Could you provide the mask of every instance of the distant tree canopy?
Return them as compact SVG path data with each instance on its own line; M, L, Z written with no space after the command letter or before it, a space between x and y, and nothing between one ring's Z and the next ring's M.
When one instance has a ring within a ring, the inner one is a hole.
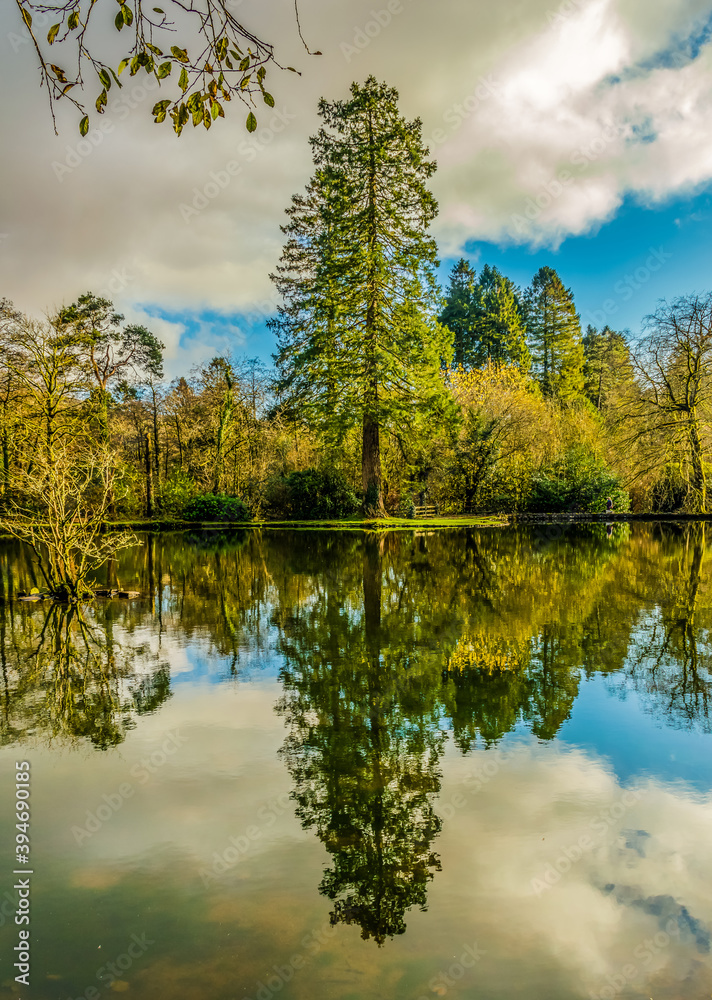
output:
M519 293L511 281L496 268L486 264L477 280L475 271L463 258L452 269L445 308L439 320L452 331L454 336L454 366L475 367L491 362L514 363L527 370L531 362Z
M70 103L80 115L79 132L86 136L91 122L82 98L85 91L95 87L97 95L94 102L97 115L105 114L112 86L122 87L120 77L126 69L131 77L143 71L161 85L173 84L173 96L157 101L151 110L157 124L169 117L178 136L187 122L209 128L214 120L225 117L225 104L236 98L248 107L246 130L255 131L257 100L274 108L274 99L264 86L268 64L277 65L272 45L247 28L233 13L242 0L167 0L160 6L148 6L137 0L117 0L118 6L110 0L67 0L52 6L40 0L15 0L22 23L18 29L30 41L39 65L41 85L47 92L56 132L55 104ZM112 45L101 46L96 33L111 20L125 45L122 58L117 62L111 54ZM297 26L301 37L297 4L295 0ZM14 44L21 44L24 36L20 34Z
M607 325L599 332L590 324L583 339L584 359L583 371L584 379L584 393L598 411L603 410L612 400L617 390L634 378L629 346L624 335L613 330Z

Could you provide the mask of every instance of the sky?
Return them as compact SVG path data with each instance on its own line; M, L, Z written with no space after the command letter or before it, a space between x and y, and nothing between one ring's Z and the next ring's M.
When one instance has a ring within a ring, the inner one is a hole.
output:
M454 262L463 255L477 268L493 263L524 287L542 264L554 267L573 292L583 323L629 330L634 338L660 298L711 290L708 229L712 214L712 1L683 0L499 0L498 4L453 0L299 0L301 26L310 48L324 54L310 57L300 43L291 0L231 0L243 23L274 44L279 62L299 68L301 76L271 68L267 80L276 108L259 110L257 132L247 135L244 107L235 102L210 131L188 127L178 139L169 125L155 126L149 110L160 97L138 76L110 92L107 112L82 144L74 112L58 114L59 136L55 136L31 47L13 2L0 8L0 77L6 99L0 104L0 293L25 312L39 315L89 290L108 296L130 321L147 324L166 343L166 373L170 379L224 350L269 360L275 345L266 324L278 301L269 276L280 256L284 211L313 172L308 138L318 129L317 100L346 98L350 83L373 75L399 90L401 111L409 118L419 117L438 170L430 183L441 209L432 229L440 250L443 285ZM115 5L106 0L107 26L96 42L113 46Z

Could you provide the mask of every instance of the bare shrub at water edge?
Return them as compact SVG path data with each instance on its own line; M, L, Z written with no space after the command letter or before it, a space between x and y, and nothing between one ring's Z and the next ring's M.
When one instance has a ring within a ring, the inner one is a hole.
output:
M106 532L106 519L114 500L116 477L116 460L112 452L107 448L77 456L65 447L54 451L51 458L41 457L30 471L25 471L16 478L14 494L23 499L10 501L0 522L0 528L31 547L41 574L52 597L73 603L92 596L90 576L119 550L141 543L131 531Z

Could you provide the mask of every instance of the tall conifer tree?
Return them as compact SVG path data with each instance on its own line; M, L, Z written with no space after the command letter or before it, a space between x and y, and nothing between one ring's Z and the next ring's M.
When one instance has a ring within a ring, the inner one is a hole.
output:
M529 368L531 360L526 341L526 333L518 292L513 283L495 267L486 264L477 280L475 270L462 258L452 269L445 308L439 320L454 333L454 364L465 368L480 367L489 362L514 363L525 369Z
M475 290L475 309L476 315L475 330L478 347L478 366L487 362L514 363L526 370L530 367L531 359L526 340L526 332L517 290L511 280L505 276L495 267L484 265Z
M471 363L471 357L475 296L476 273L466 259L462 258L453 266L450 276L450 282L446 297L446 304L439 321L453 332L453 363L457 366L468 367Z
M607 325L599 332L590 324L583 339L585 394L599 411L604 409L616 390L626 383L631 383L634 376L628 343L624 335L613 330Z
M542 267L535 275L525 297L525 312L533 362L533 371L545 395L567 401L581 397L584 386L583 366L584 357L579 316L576 311L571 290L565 288L557 272L549 267Z
M365 511L382 514L380 434L383 425L406 422L420 409L436 410L446 404L439 363L451 356L451 334L434 318L439 299L435 275L436 245L426 231L437 213L437 204L425 184L436 168L421 140L421 121L408 122L397 110L398 92L370 77L363 86L353 83L349 100L330 103L322 99L318 109L324 125L311 140L315 170L305 196L295 196L288 211L289 222L283 229L288 238L274 280L284 301L274 325L278 334L277 365L282 396L337 440L349 426L359 423L362 431L362 481Z

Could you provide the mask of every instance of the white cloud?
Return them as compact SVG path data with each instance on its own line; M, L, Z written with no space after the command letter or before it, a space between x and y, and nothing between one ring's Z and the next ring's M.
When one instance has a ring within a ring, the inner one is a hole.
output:
M87 290L121 286L113 294L120 309L157 305L167 311L211 309L229 313L250 309L274 295L268 276L279 256L284 209L312 172L308 136L317 129L317 98L345 96L350 81L372 73L398 86L405 115L420 116L440 168L432 182L442 210L435 229L444 252L456 253L468 239L512 240L554 245L611 217L627 194L655 201L709 181L712 174L712 142L707 125L712 104L711 53L706 47L692 63L685 56L672 69L656 56L699 28L711 10L702 0L569 0L556 7L548 0L507 0L489 7L458 0L433 8L405 0L388 25L381 27L356 56L343 51L373 20L371 0L303 1L301 22L309 41L326 55L312 59L303 52L289 14L245 0L239 16L276 41L280 57L303 70L301 78L272 69L270 82L279 116L263 108L258 132L251 140L244 130L242 109L206 133L190 129L179 141L167 127L154 127L147 112L154 97L137 77L109 101L108 132L93 134L95 146L79 145L75 120L62 116L62 136L54 138L42 93L38 91L29 46L13 51L6 32L17 28L14 7L6 6L0 16L4 92L15 94L0 107L0 129L17 138L0 149L0 211L2 291L24 309L37 312ZM178 328L164 331L179 362ZM210 343L222 342L224 330L207 332ZM564 185L557 179L563 169L572 176ZM122 284L120 276L127 267L133 276Z

